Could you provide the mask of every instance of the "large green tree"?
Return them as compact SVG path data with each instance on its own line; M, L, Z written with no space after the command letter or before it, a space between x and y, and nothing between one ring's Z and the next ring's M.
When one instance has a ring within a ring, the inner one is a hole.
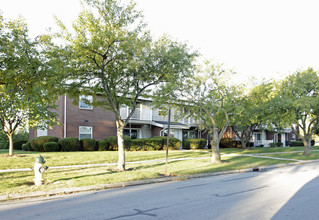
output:
M240 95L238 95L234 101L236 103L236 107L231 121L231 126L237 137L240 139L242 147L246 147L252 138L254 130L259 126L265 126L268 122L267 120L269 111L265 107L271 98L273 88L273 84L268 82L264 82L255 86L245 93L246 89L242 88L240 90Z
M68 31L60 20L58 22L62 30L60 36L66 41L62 48L66 48L67 55L65 59L70 67L70 78L71 82L69 90L76 99L80 93L94 95L92 106L99 106L114 112L116 121L119 152L118 163L118 170L125 170L125 159L123 130L129 121L136 108L139 97L147 94L151 94L156 85L165 82L173 80L178 80L188 71L193 59L195 55L190 52L186 45L173 41L166 37L161 38L154 42L150 36L149 32L145 30L145 26L141 13L135 9L135 4L132 2L123 2L116 0L85 0L83 10L77 19L73 24L73 31ZM123 118L120 113L120 109L124 106L128 106L130 110L127 118ZM102 100L97 98L102 96Z
M303 141L304 147L304 155L310 155L310 147L313 134L317 131L319 124L319 78L318 73L311 68L302 71L298 71L284 79L278 86L277 96L272 101L272 109L269 109L273 112L271 121L276 121L281 126L290 126L299 138Z
M198 68L194 74L183 81L183 86L179 85L179 89L175 89L176 98L174 102L178 104L182 116L190 116L200 122L200 128L212 136L210 143L212 147L212 162L215 163L223 163L222 162L219 150L219 144L221 139L227 130L227 129L230 124L230 115L233 114L234 108L234 104L233 99L237 96L237 92L235 88L227 83L230 79L231 71L225 69L222 65L213 63L212 61L206 61L204 66Z
M6 134L9 139L9 155L13 155L13 146L12 137L17 128L29 125L31 128L43 125L44 124L49 125L53 123L55 114L49 111L49 109L55 107L55 86L53 77L55 77L54 72L46 53L42 50L40 38L33 40L29 38L27 27L22 18L6 21L0 14L0 103L0 122L2 131Z

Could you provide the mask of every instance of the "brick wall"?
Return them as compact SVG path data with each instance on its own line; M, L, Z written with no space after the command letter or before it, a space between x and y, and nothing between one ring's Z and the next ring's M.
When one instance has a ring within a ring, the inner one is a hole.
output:
M116 127L114 113L110 111L97 107L93 107L93 110L84 109L80 109L78 105L73 105L73 100L68 98L67 101L67 121L66 125L67 137L79 137L79 126L89 126L93 128L93 138L97 140L101 140L108 136L116 136Z

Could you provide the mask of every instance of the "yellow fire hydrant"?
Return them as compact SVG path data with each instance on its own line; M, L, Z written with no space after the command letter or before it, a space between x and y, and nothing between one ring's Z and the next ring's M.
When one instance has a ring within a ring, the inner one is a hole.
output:
M35 159L34 165L34 169L33 167L35 174L34 182L36 186L37 184L37 186L43 184L44 181L43 176L44 172L49 168L47 166L43 166L43 165L45 162L44 158L40 155Z

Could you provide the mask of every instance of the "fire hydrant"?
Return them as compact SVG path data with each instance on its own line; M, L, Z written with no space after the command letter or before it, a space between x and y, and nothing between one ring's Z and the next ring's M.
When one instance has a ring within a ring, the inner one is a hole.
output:
M39 185L43 184L44 180L43 178L43 174L48 168L47 166L43 166L43 165L45 162L44 158L40 155L35 159L34 165L34 169L33 167L35 174L35 176L34 181L35 185Z

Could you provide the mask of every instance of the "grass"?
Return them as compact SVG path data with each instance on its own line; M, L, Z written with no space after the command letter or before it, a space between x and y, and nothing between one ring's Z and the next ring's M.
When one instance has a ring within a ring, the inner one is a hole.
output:
M0 150L0 169L12 169L25 168L32 167L35 159L40 153L44 158L46 162L45 166L56 166L79 165L89 164L112 163L116 163L118 158L118 151L109 151L79 152L35 152L15 151L15 155L18 157L4 157L8 154L8 150ZM128 162L150 160L165 159L166 151L132 151L125 153L127 163ZM201 151L169 151L169 158L172 159L194 157L200 157L209 156L209 153L206 149Z
M14 193L23 193L35 191L46 191L57 188L63 188L83 186L105 184L147 179L160 177L159 174L164 174L165 163L150 163L148 164L133 164L127 165L128 171L122 172L115 172L107 167L83 168L59 169L48 169L45 174L45 184L41 186L37 186L33 185L33 181L34 175L32 171L26 172L0 173L0 194L3 195ZM169 172L174 175L178 176L182 175L202 173L241 169L258 166L264 166L281 163L287 163L288 161L255 158L249 157L224 157L222 159L226 162L222 164L214 164L210 163L210 159L203 159L183 161L175 161L169 162Z
M112 171L111 167L75 168L61 169L48 169L45 173L45 184L41 186L35 186L33 183L34 174L32 171L20 172L0 173L0 195L4 195L14 193L25 193L35 191L47 191L52 189L94 185L141 180L160 177L159 174L163 174L165 169L165 163L161 162L156 163L138 164L126 164L127 171L123 172L116 172ZM231 156L226 154L241 154L264 153L270 153L264 156L272 156L272 157L307 160L319 159L319 152L313 151L311 156L305 156L300 153L295 153L273 154L271 153L298 151L303 151L303 147L292 147L290 148L254 148L249 150L245 149L221 149L223 164L212 164L209 159L201 159L182 161L173 161L169 162L169 172L174 175L179 176L202 173L223 171L250 168L292 162L288 160L280 160L264 158L257 158L245 156ZM52 166L98 163L112 163L117 161L117 156L118 152L59 152L41 153L47 162L45 165ZM11 169L32 167L34 160L40 153L35 152L14 151L20 157L5 157L8 152L4 150L0 150L0 169ZM145 152L126 152L126 161L135 161L148 160L165 159L165 151L147 151ZM210 156L210 151L206 150L201 150L197 151L169 151L169 159L200 157ZM318 147L313 147L312 150L318 150Z

